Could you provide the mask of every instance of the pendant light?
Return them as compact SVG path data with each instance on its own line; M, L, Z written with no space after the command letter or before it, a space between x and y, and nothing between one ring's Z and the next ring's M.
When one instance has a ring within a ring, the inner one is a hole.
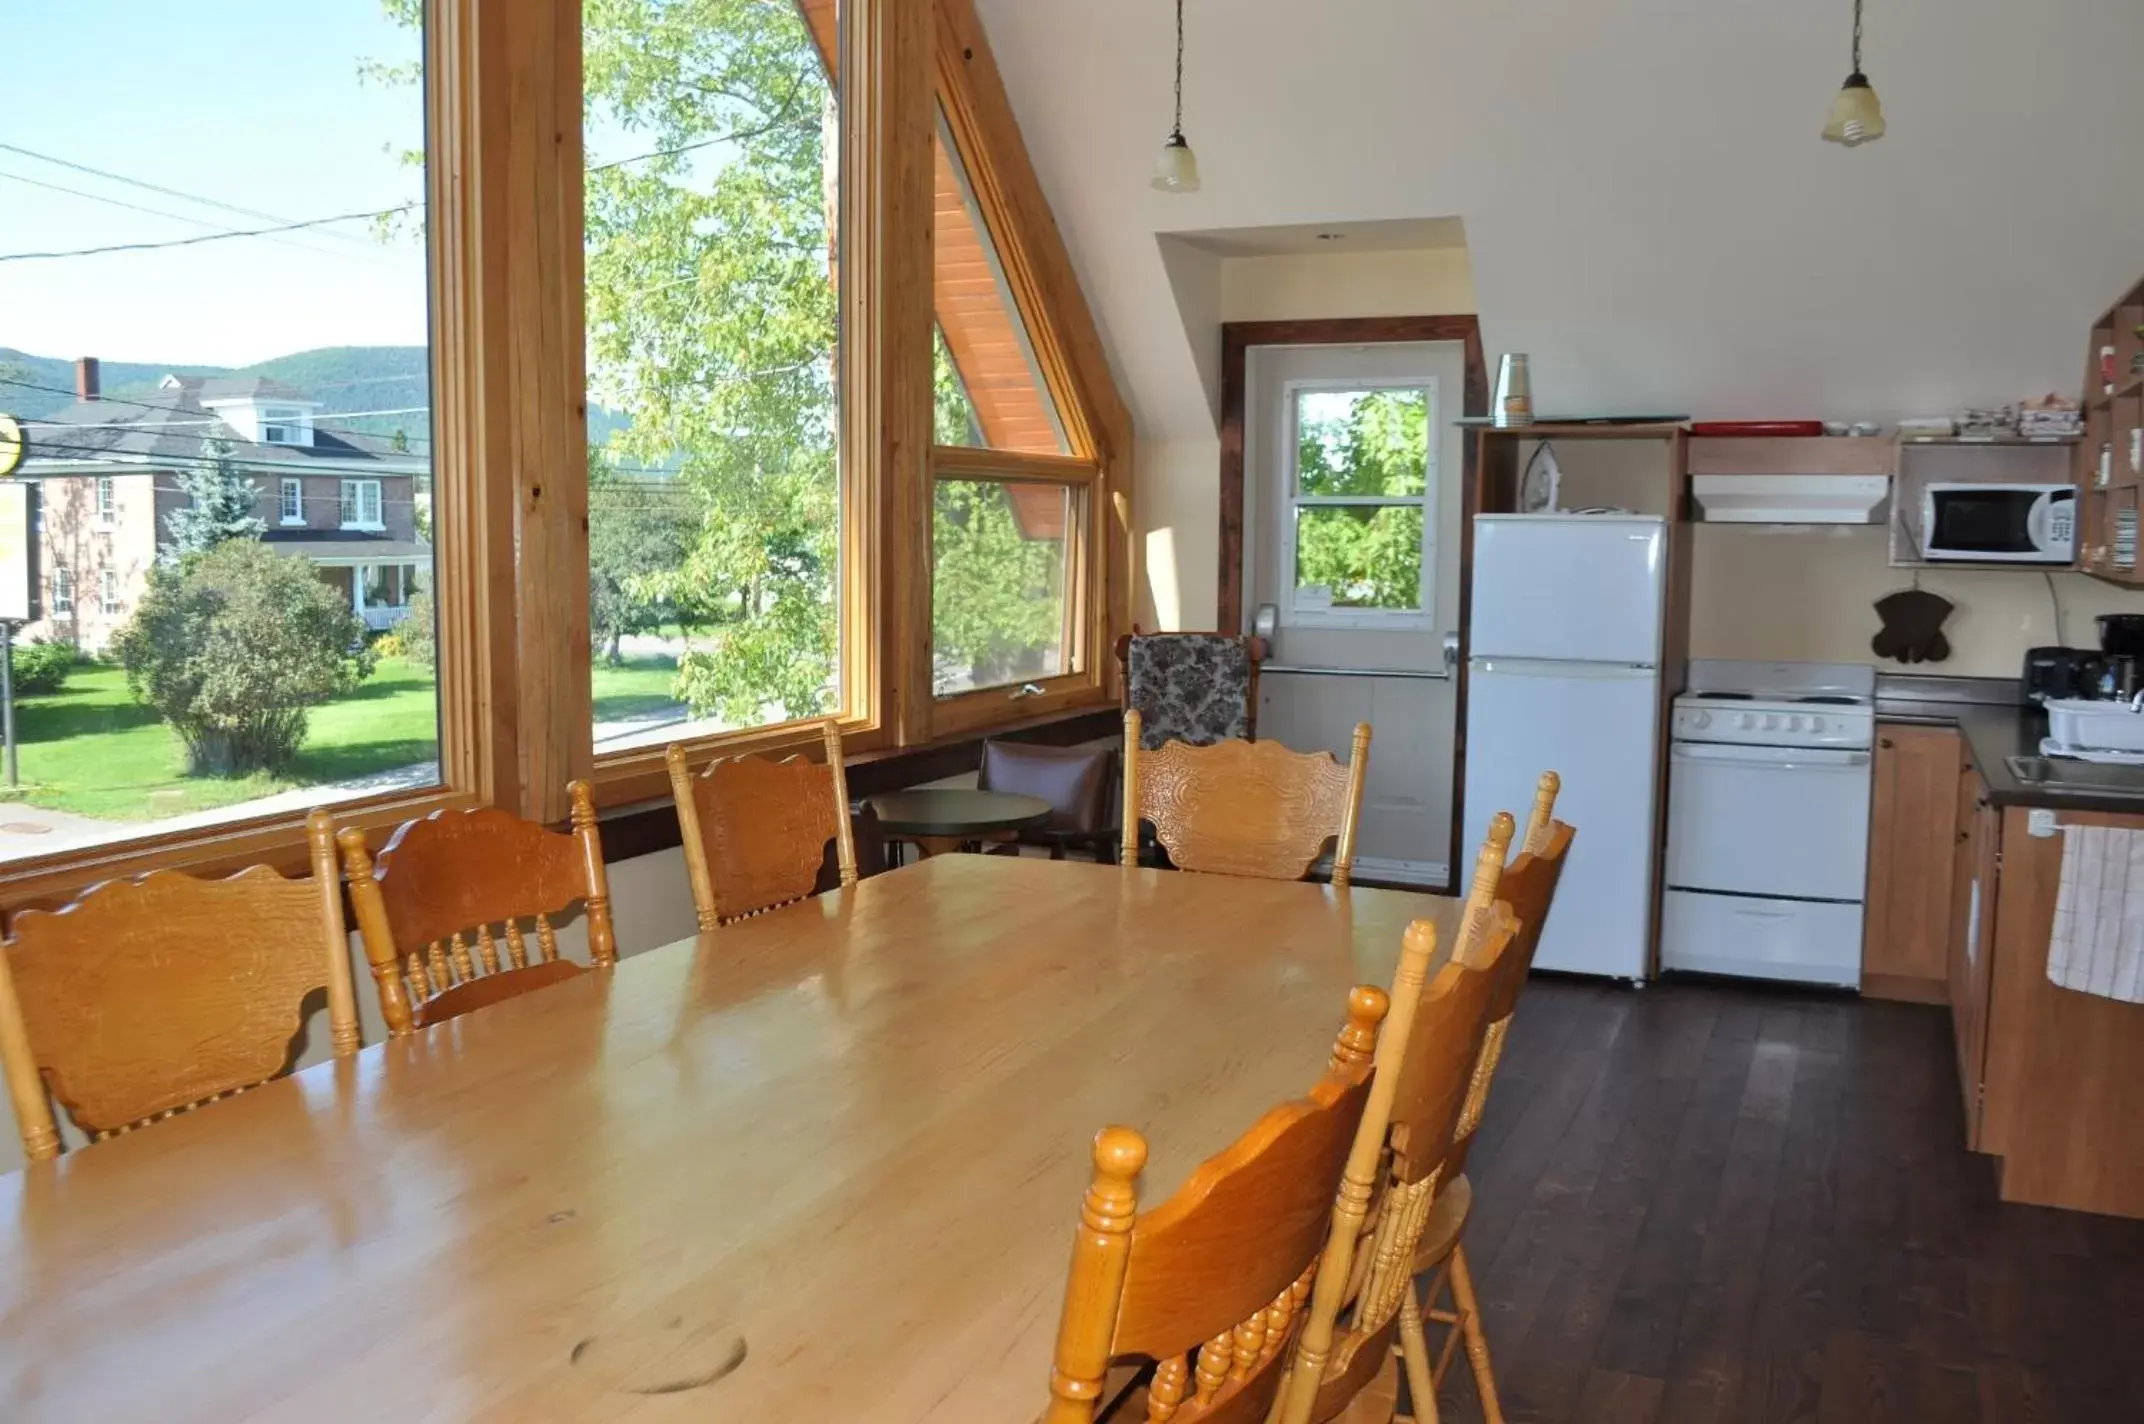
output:
M1196 157L1185 138L1182 130L1184 30L1184 0L1176 0L1176 40L1174 125L1157 158L1151 185L1157 190L1174 193L1197 192L1200 186Z
M1862 0L1855 0L1852 45L1852 70L1833 102L1822 138L1852 148L1880 138L1887 132L1879 98L1862 70L1861 52L1862 30Z

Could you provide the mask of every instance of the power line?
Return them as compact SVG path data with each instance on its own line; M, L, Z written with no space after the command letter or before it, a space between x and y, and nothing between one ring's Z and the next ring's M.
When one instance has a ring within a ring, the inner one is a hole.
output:
M132 202L6 171L0 169L0 178L50 191L183 223L214 231L222 231L216 223L204 219ZM340 252L287 238L276 237L268 239L280 245L331 257L354 258L360 255L357 251ZM379 256L377 249L372 249L368 255L375 258ZM0 148L10 147L0 143Z
M238 238L271 236L280 233L312 229L344 222L371 220L415 210L423 205L420 199L383 209L339 214L254 229L217 231L181 239L113 244L79 249L23 252L0 254L0 262L44 260L185 247Z
M0 151L5 151L96 177L261 221L278 223L292 221L283 215L233 204L199 194L150 182L6 142L0 142ZM358 243L363 239L346 239ZM328 234L339 237L344 234Z

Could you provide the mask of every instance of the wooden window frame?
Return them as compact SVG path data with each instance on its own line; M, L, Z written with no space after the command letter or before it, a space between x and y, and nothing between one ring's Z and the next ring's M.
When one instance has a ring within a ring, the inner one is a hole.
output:
M863 759L946 745L978 730L1024 726L1114 699L1118 670L1105 649L1128 626L1136 548L1131 522L1132 430L1094 323L1028 157L972 0L844 0L841 7L842 283L839 337L844 736ZM606 807L669 796L659 746L594 758L589 647L581 0L431 0L423 41L434 508L432 588L437 605L440 782L429 788L335 802L336 821L378 834L436 809L494 805L543 822L563 820L569 779L592 778ZM987 470L991 478L1049 478L1084 490L1077 669L1024 700L989 692L935 700L930 676L932 506L937 475ZM1073 453L1068 457L1014 456L991 450L933 450L932 142L942 109ZM296 871L307 861L302 813L232 816L227 821L20 859L0 867L0 908L54 903L96 880L168 867L215 875L258 862ZM809 751L819 736L812 724L790 723L691 739L690 754Z

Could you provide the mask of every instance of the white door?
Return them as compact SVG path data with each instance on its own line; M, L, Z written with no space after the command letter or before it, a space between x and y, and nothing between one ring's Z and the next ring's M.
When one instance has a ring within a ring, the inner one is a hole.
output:
M1460 342L1254 348L1248 353L1246 392L1246 630L1260 606L1273 606L1279 623L1260 683L1258 735L1303 750L1328 749L1345 757L1354 724L1367 720L1374 734L1358 843L1357 876L1433 886L1448 884L1455 745L1455 690L1443 651L1446 634L1457 627L1464 434L1452 421L1462 413L1465 362Z
M1556 817L1578 827L1534 961L1539 968L1631 979L1647 977L1653 901L1659 683L1658 671L1619 664L1525 662L1475 657L1470 666L1465 799L1467 846L1479 846L1495 811L1508 810L1523 824L1541 770L1554 768L1562 778Z

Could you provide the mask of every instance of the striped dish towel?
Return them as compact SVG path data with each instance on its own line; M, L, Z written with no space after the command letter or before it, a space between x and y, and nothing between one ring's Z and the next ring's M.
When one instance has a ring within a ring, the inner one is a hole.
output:
M2061 988L2134 1003L2144 1003L2144 831L2101 826L2066 826L2060 883L2048 960L2048 978Z

